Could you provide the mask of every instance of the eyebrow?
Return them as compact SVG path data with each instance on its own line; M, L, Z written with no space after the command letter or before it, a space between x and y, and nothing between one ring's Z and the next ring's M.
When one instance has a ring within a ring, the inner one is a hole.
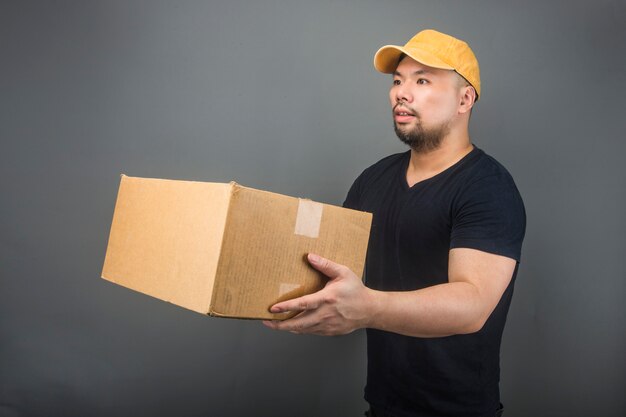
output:
M416 71L411 74L413 75L432 74L432 72L425 69L420 69ZM402 76L402 74L396 70L393 74L395 76Z

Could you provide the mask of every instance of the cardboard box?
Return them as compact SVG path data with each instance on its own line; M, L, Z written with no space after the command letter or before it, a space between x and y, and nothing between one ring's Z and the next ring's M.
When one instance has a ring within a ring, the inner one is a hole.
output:
M122 175L102 275L104 279L200 313L213 316L256 319L285 319L289 315L269 313L269 307L277 302L314 292L322 288L327 279L308 264L305 254L313 252L350 267L358 276L362 276L371 222L371 214L245 187L235 183L215 183L139 178Z

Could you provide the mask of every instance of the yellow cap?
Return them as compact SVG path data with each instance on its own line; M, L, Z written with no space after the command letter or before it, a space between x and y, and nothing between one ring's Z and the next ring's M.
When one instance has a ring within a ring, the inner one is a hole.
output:
M428 28L418 33L403 46L389 45L384 46L377 51L374 58L374 65L377 70L383 73L392 73L396 70L399 58L402 53L423 64L431 67L456 71L473 86L477 94L477 101L481 91L479 64L473 52L467 43L451 36Z

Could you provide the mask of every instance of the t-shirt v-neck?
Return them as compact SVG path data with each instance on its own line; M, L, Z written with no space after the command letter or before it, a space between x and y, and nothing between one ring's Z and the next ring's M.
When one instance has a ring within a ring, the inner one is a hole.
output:
M480 150L475 146L473 146L472 150L469 152L456 162L450 166L432 176L419 181L411 186L409 186L407 179L407 174L411 156L411 151L405 152L402 162L400 165L400 171L398 176L403 189L407 191L419 188L427 184L432 181L436 181L438 177L443 176L457 167L467 162L467 160L471 159L478 154Z

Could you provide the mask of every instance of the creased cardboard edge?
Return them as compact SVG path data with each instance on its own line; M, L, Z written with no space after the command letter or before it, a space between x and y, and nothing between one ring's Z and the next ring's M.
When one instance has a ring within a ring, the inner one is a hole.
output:
M305 197L300 197L287 194L283 194L276 192L264 190L259 189L242 185L232 180L229 184L233 184L238 190L250 190L261 193L270 194L274 196L283 197L288 197L296 199L311 201L311 202L321 204L324 206L338 207L344 210L348 210L354 212L362 213L366 213L370 215L370 229L373 215L369 212L360 210L357 210L339 205L326 203L315 200Z
M106 277L104 268L107 263L107 258L109 255L109 246L111 239L113 228L113 224L119 201L122 184L125 178L129 177L122 172L120 175L120 180L118 188L116 197L116 201L110 223L109 235L106 248L105 257L103 262L101 274L101 278L113 283L118 284L114 279Z
M369 245L371 234L371 229L373 221L373 213L365 211L359 211L365 214L369 220L366 225L364 231L366 231L368 238L365 243L363 263L363 266L360 277L361 281L365 281L365 277L367 262L367 256L369 249Z
M226 230L228 229L229 222L231 215L233 197L237 192L242 187L234 181L229 182L230 188L230 192L228 198L228 203L226 217L224 224L224 228L222 232L222 237L220 241L220 245L217 265L215 271L215 276L213 282L213 286L211 290L211 297L208 304L207 313L209 316L218 317L230 317L214 310L215 301L215 288L219 278L218 273L221 269L222 263L222 259L221 254L224 243Z
M246 317L242 316L236 316L224 314L218 312L212 311L207 314L212 317L233 319L244 320L261 320L280 321L288 319L296 316L299 312L284 313L279 316L275 315L267 316L250 316Z

